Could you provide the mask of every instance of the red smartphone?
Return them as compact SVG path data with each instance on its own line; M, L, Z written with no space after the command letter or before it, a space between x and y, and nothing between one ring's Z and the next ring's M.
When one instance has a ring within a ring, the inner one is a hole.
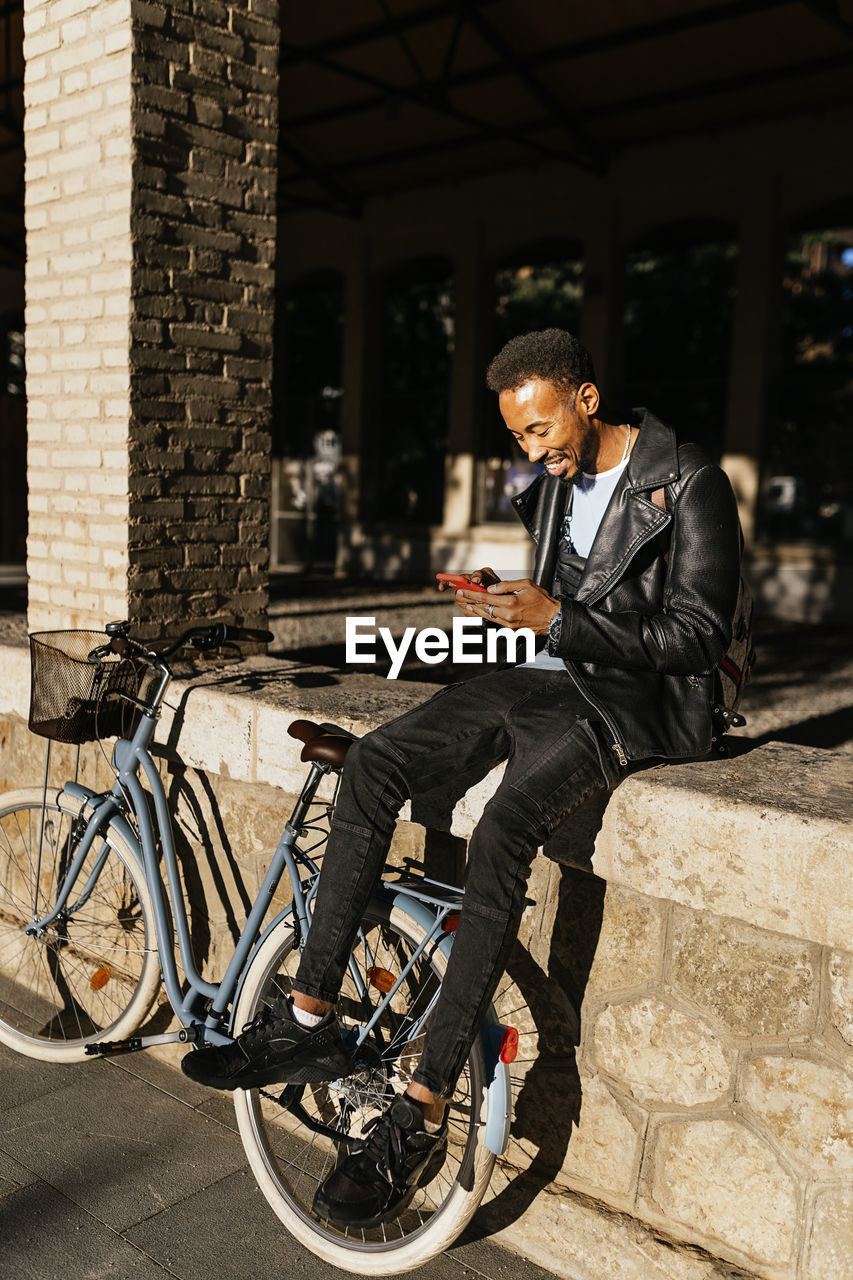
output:
M447 583L456 589L467 590L478 592L486 592L486 588L480 584L474 582L471 578L464 574L442 573L436 573L436 579Z

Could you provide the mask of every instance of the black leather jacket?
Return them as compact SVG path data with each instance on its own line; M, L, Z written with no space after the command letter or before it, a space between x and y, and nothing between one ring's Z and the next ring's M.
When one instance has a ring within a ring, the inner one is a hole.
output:
M631 456L595 537L575 598L563 600L559 652L574 683L608 726L619 763L651 757L677 758L701 755L711 748L712 672L728 647L738 590L742 541L735 500L726 474L694 444L677 447L673 430L642 408L632 419L640 428ZM552 593L558 538L567 500L566 485L544 473L512 501L537 547L533 578ZM651 493L664 487L666 511L652 501Z

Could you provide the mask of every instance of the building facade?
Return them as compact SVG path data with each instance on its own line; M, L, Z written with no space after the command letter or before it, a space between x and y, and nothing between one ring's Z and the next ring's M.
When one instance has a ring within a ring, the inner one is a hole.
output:
M552 322L577 329L594 355L601 383L620 406L645 403L723 460L738 494L758 601L777 615L816 620L846 616L853 541L853 464L847 444L853 411L853 178L849 163L853 32L842 5L653 6L641 25L629 14L566 14L547 4L400 4L393 15L367 4L315 13L269 0L27 0L5 7L7 145L3 178L12 194L21 187L14 129L22 79L26 246L26 377L31 625L81 625L124 613L152 632L174 617L223 615L258 625L265 613L270 556L273 570L426 581L435 569L484 563L524 570L529 555L522 532L508 519L508 497L530 479L482 387L485 363L508 335ZM20 305L12 198L5 275L4 511L21 497ZM0 561L21 555L21 516L9 517Z

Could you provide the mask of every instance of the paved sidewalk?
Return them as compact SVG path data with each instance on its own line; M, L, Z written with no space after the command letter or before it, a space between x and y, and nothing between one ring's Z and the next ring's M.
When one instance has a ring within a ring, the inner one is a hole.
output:
M167 1276L187 1280L264 1280L274 1277L338 1280L344 1273L320 1261L291 1239L259 1192L247 1166L229 1098L196 1085L171 1068L143 1053L124 1059L59 1067L19 1057L0 1045L0 1274L20 1280L157 1280ZM461 1280L465 1275L500 1280L551 1280L550 1273L516 1255L477 1238L474 1227L468 1240L411 1275L431 1280Z

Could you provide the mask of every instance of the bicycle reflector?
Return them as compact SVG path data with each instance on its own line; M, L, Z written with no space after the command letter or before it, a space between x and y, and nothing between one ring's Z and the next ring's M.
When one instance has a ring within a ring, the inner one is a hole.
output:
M91 976L89 986L92 991L100 991L106 986L111 977L111 970L109 966L103 965L96 970Z
M518 1052L519 1042L519 1038L518 1031L513 1027L505 1027L502 1033L499 1051L499 1058L502 1063L509 1064L515 1061Z
M450 933L455 932L459 925L460 919L460 912L449 912L442 922L442 928L445 933Z
M367 972L368 979L371 985L384 994L388 994L392 989L396 980L394 974L387 970L379 967L370 967Z

